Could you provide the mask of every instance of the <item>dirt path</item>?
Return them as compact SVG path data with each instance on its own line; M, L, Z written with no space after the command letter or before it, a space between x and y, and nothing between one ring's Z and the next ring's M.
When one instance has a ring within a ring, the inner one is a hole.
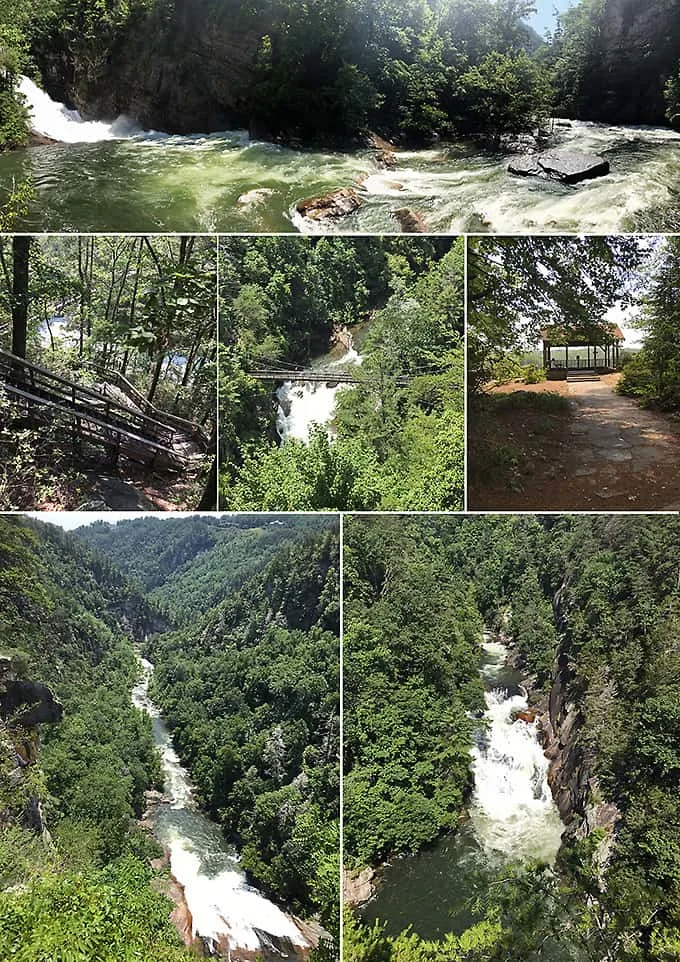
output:
M663 510L680 511L680 423L640 407L632 400L615 393L614 389L618 375L591 382L559 382L559 392L570 399L571 416L561 426L560 436L551 440L547 431L539 438L532 438L526 469L522 474L522 491L479 492L479 497L470 496L470 507L494 507L500 509L519 508L539 510ZM536 385L537 390L554 390L555 384Z

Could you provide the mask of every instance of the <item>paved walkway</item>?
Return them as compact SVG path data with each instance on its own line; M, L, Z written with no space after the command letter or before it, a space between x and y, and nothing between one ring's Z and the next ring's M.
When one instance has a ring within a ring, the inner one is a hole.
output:
M494 495L489 493L484 499L484 508L537 510L636 511L680 511L680 421L640 407L634 400L615 393L614 386L619 377L609 376L600 381L586 382L550 382L534 386L534 390L555 390L569 398L572 415L550 434L544 426L532 439L523 436L528 446L529 461L522 478L522 491Z
M633 400L615 393L611 385L603 381L569 383L567 387L573 411L573 419L569 428L572 441L564 452L567 456L560 488L566 483L573 486L571 501L575 508L579 501L584 509L617 510L680 510L680 422L674 422L659 414L643 409ZM563 501L566 491L560 490L559 495Z

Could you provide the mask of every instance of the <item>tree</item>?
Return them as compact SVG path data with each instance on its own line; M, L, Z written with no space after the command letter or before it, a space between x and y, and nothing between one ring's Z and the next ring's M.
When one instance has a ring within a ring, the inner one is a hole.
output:
M13 240L13 274L12 297L12 353L18 357L26 358L27 326L29 299L29 268L31 237L16 234Z

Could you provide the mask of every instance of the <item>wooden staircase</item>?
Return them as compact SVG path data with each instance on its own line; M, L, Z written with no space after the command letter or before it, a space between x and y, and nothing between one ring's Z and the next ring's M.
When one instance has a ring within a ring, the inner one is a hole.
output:
M567 382L571 383L588 382L593 382L602 380L600 376L595 369L581 369L577 370L567 370Z
M146 409L136 401L125 405L105 383L89 388L0 349L0 385L10 397L32 412L49 416L49 411L56 411L70 421L76 440L86 440L106 449L112 462L116 463L121 454L154 470L179 472L202 461L208 449L208 437L200 426L157 410L127 381L127 386L145 402ZM114 376L110 371L106 376L111 381Z

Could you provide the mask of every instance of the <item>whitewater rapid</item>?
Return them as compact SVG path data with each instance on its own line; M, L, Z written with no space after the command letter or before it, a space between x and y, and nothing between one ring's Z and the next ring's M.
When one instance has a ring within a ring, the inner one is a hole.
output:
M70 109L64 104L54 101L30 79L24 76L20 78L18 90L25 97L30 117L30 125L34 132L57 141L67 143L95 143L107 140L123 139L141 135L145 132L129 117L122 115L112 123L97 121L85 121L77 110Z
M147 659L141 659L141 679L131 694L135 705L149 714L152 720L155 742L161 754L165 779L164 790L170 801L160 805L154 819L154 836L169 849L172 874L183 887L186 901L192 916L193 934L203 939L213 949L228 946L230 954L236 948L258 953L273 948L275 954L286 954L286 945L305 951L310 946L294 921L247 883L236 852L228 846L219 827L197 809L190 780L178 757L159 711L149 697L148 690L153 666Z
M313 424L326 426L332 421L339 392L347 388L348 384L335 384L331 381L325 383L314 381L299 382L287 381L277 389L278 408L276 425L278 434L282 441L292 438L304 441L308 441ZM324 369L336 368L341 369L361 365L363 358L352 345L339 360L323 365Z
M680 133L667 128L620 126L574 121L554 129L550 148L601 154L610 162L611 174L573 186L537 178L512 177L506 169L513 155L488 152L463 142L443 143L434 149L396 151L394 169L379 170L371 150L337 151L298 150L252 139L242 130L176 135L144 129L125 115L112 122L88 121L64 105L54 102L27 77L20 81L36 132L71 145L67 151L49 148L0 154L0 195L18 181L29 180L36 192L24 225L30 230L281 232L295 230L307 233L392 233L400 229L394 212L407 207L421 216L431 233L553 233L572 232L617 233L641 230L672 230L676 225L680 176ZM348 217L320 221L302 217L296 209L300 201L342 187L355 187L362 204Z
M475 833L487 854L511 861L540 860L552 864L559 850L563 828L548 782L549 763L540 744L537 722L528 723L515 717L515 713L529 709L526 691L514 692L502 683L496 684L497 678L503 671L507 654L506 646L486 639L482 645L486 656L483 676L487 685L485 718L489 727L478 733L472 752L475 784L470 813Z

